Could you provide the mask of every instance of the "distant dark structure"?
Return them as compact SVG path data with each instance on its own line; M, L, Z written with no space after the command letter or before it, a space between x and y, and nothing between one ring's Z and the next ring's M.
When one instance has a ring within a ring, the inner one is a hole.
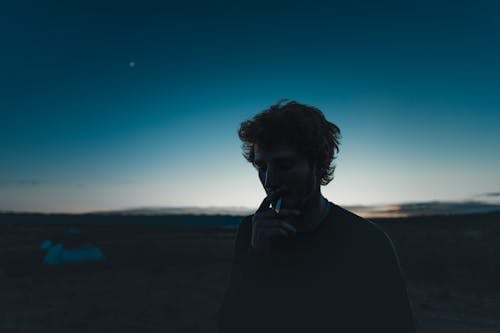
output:
M236 236L230 282L219 310L218 332L288 332L379 332L390 333L415 332L413 315L397 256L391 241L381 228L329 201L321 194L320 185L327 185L333 178L334 167L330 165L338 152L340 129L326 120L322 112L316 108L295 102L282 101L241 124L238 135L243 142L244 157L257 169L260 182L268 194L254 214L245 217L241 222Z

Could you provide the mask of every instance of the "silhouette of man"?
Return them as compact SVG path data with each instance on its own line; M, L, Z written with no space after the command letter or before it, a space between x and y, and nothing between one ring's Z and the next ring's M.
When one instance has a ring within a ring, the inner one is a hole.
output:
M255 213L246 217L241 221L236 237L230 281L218 313L218 333L237 332L379 332L390 333L415 332L412 311L396 253L389 237L375 224L352 213L329 201L321 194L320 185L326 185L332 180L335 167L330 165L339 149L340 130L336 125L326 120L322 112L316 108L292 101L287 103L282 101L241 124L238 134L243 143L243 156L254 165L267 195Z

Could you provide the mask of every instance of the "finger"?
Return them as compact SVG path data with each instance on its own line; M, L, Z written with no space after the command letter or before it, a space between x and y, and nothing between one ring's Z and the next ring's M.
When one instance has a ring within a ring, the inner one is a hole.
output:
M292 222L293 227L293 220L301 214L290 213L285 215L278 215L264 211L266 212L256 213L252 222L255 228L268 227L272 227L277 225L282 222L289 224Z
M272 210L268 209L258 213L258 216L262 218L271 218L287 216L297 216L301 214L302 213L298 210L294 209L284 209L280 210L279 214L277 216L274 210Z
M274 205L274 204L279 198L283 194L284 190L283 189L279 189L269 194L263 201L260 207L259 206L260 210L264 210L268 209L271 204Z
M296 233L297 231L295 227L289 223L286 222L282 220L269 220L264 223L259 224L259 228L267 230L279 228L286 230L287 232Z
M281 228L277 228L275 227L273 228L266 228L262 230L262 234L265 235L266 238L273 236L284 236L289 237L289 233L285 230Z
M297 232L296 228L291 224L281 220L276 220L276 225L281 228L287 230L288 232L295 233Z
M289 233L282 229L279 229L280 234L286 237L289 237Z
M280 221L280 226L288 231L288 232L295 233L297 232L296 228L292 225L291 224L284 221Z
M269 194L262 202L257 211L262 211L268 209L271 203L277 199L279 195L283 194L283 193L285 190L285 188L280 188L275 191Z

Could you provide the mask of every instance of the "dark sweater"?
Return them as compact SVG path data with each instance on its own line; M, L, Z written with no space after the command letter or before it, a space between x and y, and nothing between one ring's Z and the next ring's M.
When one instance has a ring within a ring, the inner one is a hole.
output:
M391 241L380 227L330 202L331 208L327 217L313 232L299 233L290 238L278 237L272 239L270 251L265 254L251 252L250 241L253 215L245 217L240 224L237 233L230 282L219 310L219 333L312 332L380 332L388 333L415 332L413 316L404 281L401 274L398 258Z

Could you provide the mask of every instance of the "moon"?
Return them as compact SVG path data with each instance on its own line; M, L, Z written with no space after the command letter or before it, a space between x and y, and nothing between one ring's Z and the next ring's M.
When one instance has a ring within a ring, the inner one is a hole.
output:
M130 61L129 63L129 67L132 68L134 68L136 64L134 61Z

